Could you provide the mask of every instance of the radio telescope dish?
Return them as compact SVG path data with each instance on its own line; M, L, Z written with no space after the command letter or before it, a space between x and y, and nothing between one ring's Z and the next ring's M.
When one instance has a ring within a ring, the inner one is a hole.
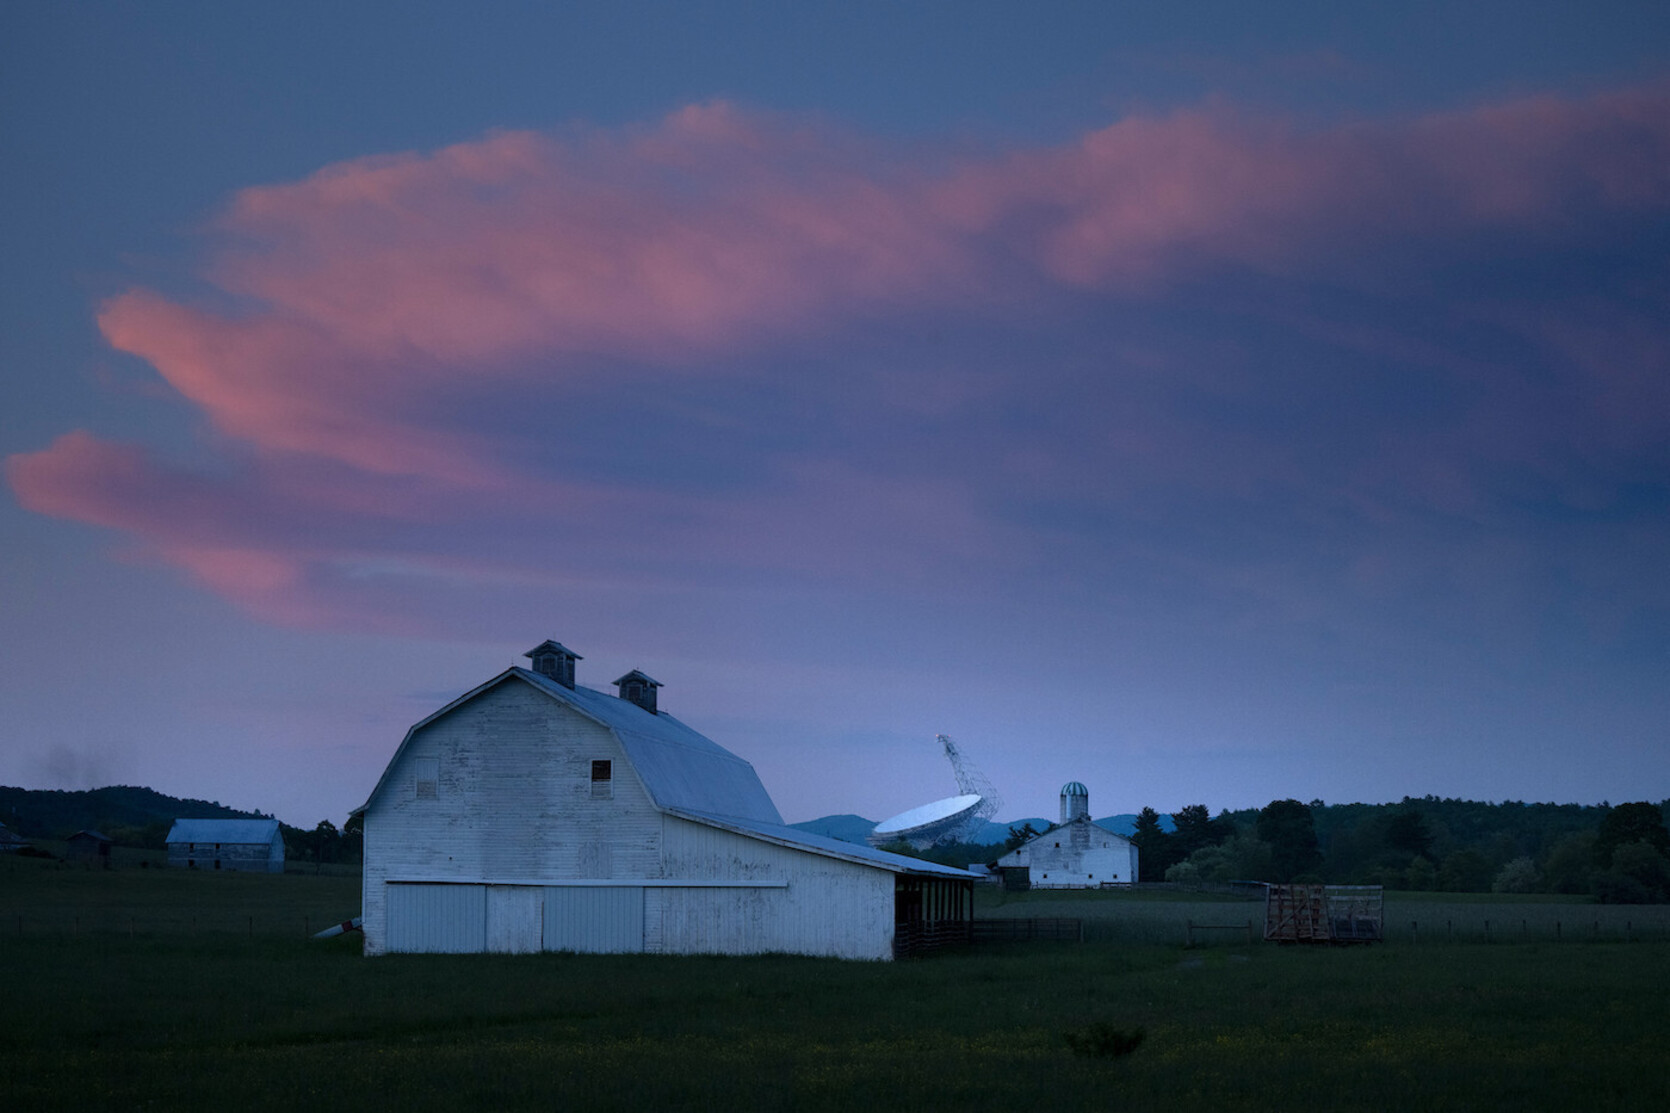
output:
M926 848L942 841L953 841L979 813L984 800L981 795L965 794L946 798L910 809L878 824L866 839L873 846L880 846L890 842L905 841L920 849Z

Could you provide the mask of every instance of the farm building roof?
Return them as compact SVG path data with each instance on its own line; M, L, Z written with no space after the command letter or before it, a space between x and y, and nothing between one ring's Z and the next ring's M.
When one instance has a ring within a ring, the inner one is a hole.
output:
M678 809L782 826L782 819L751 764L664 712L651 713L634 702L585 687L568 688L534 671L513 667L512 672L554 698L570 704L614 731L655 803L663 809Z
M164 841L173 843L268 844L279 830L279 822L275 819L176 819Z
M734 820L721 816L671 809L671 814L781 845L808 850L827 856L886 869L892 872L923 874L967 880L974 875L968 870L947 866L803 831L783 825Z
M614 732L656 806L669 813L771 842L893 871L967 878L964 871L788 828L751 764L665 712L651 712L631 701L590 688L569 687L533 671L514 666L415 724L402 743L402 751L419 729L497 685L515 678L580 712ZM360 811L369 806L398 760L398 751Z

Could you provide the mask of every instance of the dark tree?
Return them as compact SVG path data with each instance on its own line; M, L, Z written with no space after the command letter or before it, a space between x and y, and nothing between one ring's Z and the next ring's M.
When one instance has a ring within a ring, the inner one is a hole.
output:
M1638 802L1618 805L1610 810L1602 821L1595 845L1596 862L1603 869L1611 865L1614 852L1618 847L1636 842L1646 842L1661 854L1670 856L1670 831L1665 826L1663 814L1659 806L1648 802Z
M1004 846L1006 852L1012 852L1039 835L1030 822L1017 827L1010 827Z
M1174 838L1161 828L1158 813L1150 807L1143 807L1137 816L1131 841L1138 847L1139 869L1139 880L1144 882L1163 881L1166 869L1182 858L1176 853Z
M1386 829L1386 843L1404 858L1431 857L1432 835L1425 819L1420 812L1410 809L1400 809L1391 816Z
M1258 837L1271 846L1272 866L1279 881L1290 881L1299 875L1316 869L1322 861L1311 810L1304 804L1294 799L1274 800L1259 812L1256 829Z
M312 850L317 873L323 862L335 860L340 837L338 830L330 820L326 819L318 823L311 834Z
M1201 803L1184 807L1173 814L1175 829L1172 837L1176 844L1176 854L1179 860L1185 859L1197 851L1209 847L1219 845L1227 839L1233 832L1228 823L1214 820L1206 806Z

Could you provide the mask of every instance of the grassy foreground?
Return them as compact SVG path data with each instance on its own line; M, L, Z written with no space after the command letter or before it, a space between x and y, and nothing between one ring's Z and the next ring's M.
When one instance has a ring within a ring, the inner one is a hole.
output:
M352 878L236 878L0 870L0 975L9 1030L0 1047L0 1098L9 1109L516 1108L786 1110L1205 1108L1264 1109L1659 1109L1670 1103L1664 1052L1670 947L1661 942L1449 943L1334 949L1228 945L1189 951L1175 945L1098 942L989 949L900 964L859 964L787 957L537 956L397 956L364 960L354 937L309 944L290 925L300 905L335 901L321 887L352 890ZM90 927L79 934L6 930L24 896L39 906L48 890L62 912L81 904ZM1142 1029L1147 1037L1125 1056L1099 1057L1096 1032ZM183 909L218 906L231 927L193 932L180 926ZM126 889L128 923L92 930L115 884ZM238 899L267 910L272 928L236 930ZM167 890L147 922L132 903L158 884Z

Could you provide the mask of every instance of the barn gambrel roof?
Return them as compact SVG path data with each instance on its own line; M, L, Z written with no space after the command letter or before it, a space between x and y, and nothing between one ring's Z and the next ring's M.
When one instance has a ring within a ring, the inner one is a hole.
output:
M275 819L176 819L164 842L173 843L269 844L279 832L279 822Z
M887 870L967 879L969 872L804 832L787 826L751 764L663 711L652 713L632 701L582 686L570 688L529 669L512 667L412 726L359 813L369 808L415 735L425 726L501 684L518 679L609 729L618 738L631 764L656 806L666 813L766 841Z

